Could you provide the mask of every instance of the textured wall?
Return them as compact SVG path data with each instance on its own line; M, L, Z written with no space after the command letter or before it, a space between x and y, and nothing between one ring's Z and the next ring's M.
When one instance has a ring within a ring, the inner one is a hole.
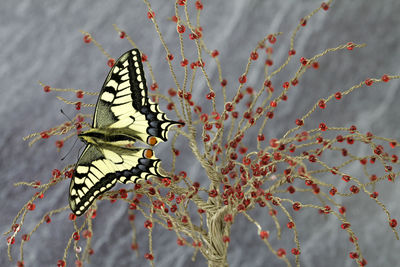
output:
M72 145L68 143L64 152L59 154L51 143L38 142L32 149L21 138L33 131L40 131L66 120L58 111L61 106L72 117L74 110L55 100L55 95L45 94L38 84L38 80L55 87L67 88L71 87L97 91L102 84L107 73L106 58L91 44L89 48L83 41L79 29L89 31L115 59L131 47L128 42L120 40L112 26L113 22L127 31L149 57L161 89L165 92L173 84L164 57L164 52L151 23L147 18L145 5L139 0L119 1L16 1L6 0L0 2L0 76L2 80L0 94L1 129L0 134L1 202L0 231L6 232L14 215L31 196L32 190L12 187L15 181L48 180L51 170L76 161L75 153L69 156L66 163L59 160ZM309 57L326 49L348 42L367 43L367 47L351 51L341 51L323 58L318 71L309 71L290 94L287 103L278 108L277 115L267 129L267 138L277 137L293 126L293 121L318 100L340 89L345 89L369 77L400 73L400 2L396 0L337 0L329 11L317 14L299 34L295 44L297 55ZM265 34L280 31L284 32L277 45L275 63L281 63L288 50L290 32L301 18L319 5L320 1L305 0L263 1L205 1L201 19L208 48L220 50L224 77L232 84L237 83L237 77L243 73L247 57L255 45ZM363 133L370 129L376 135L399 138L399 81L393 81L388 84L363 88L311 117L311 122L328 121L330 125L345 126L356 124ZM296 214L302 249L301 262L303 266L356 266L348 257L348 252L353 250L346 234L340 230L339 222L331 216L320 216L314 211ZM349 210L348 214L370 266L396 266L399 259L400 242L395 240L383 213L366 196L358 196L344 202ZM104 204L95 223L95 238L93 247L96 252L89 266L140 266L147 264L141 255L138 259L130 250L130 233L124 209ZM66 219L66 214L54 217L51 224L41 227L26 245L25 260L28 266L53 266L62 256L68 234L72 232L72 225L63 223ZM232 266L284 266L283 262L277 260L259 240L255 227L239 216L233 228L228 260ZM191 261L191 249L177 248L174 235L156 229L154 242L156 266L203 266L207 263L200 255L194 265ZM30 230L43 212L66 205L68 187L67 183L46 194L46 200L38 201L37 210L27 215L25 227ZM160 1L151 1L170 48L177 44L175 27L163 17L173 16L173 5ZM399 188L397 184L379 187L383 200L395 218L400 219ZM273 224L265 210L251 213L273 233ZM273 241L275 248L284 247L289 251L293 245L292 236L286 233L281 241ZM0 261L2 266L15 265L8 262L6 255L6 241L0 242ZM143 242L141 254L147 245L147 233L140 225L143 220L139 218L138 237ZM249 76L249 84L262 81L262 68L257 68ZM276 79L283 81L298 67L297 61ZM204 91L199 96L197 87L193 98L200 103L204 98ZM211 80L216 81L215 67L210 65ZM17 248L12 254L17 257Z

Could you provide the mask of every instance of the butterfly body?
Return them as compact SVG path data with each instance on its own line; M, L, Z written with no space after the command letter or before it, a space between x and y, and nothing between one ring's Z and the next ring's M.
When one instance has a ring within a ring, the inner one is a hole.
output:
M69 199L70 208L78 216L82 215L90 206L97 197L109 190L118 182L123 183L134 183L156 176L162 176L158 171L160 160L155 157L152 149L135 146L137 142L152 146L162 141L167 141L167 134L170 126L182 123L169 120L159 108L157 103L153 103L148 97L147 87L140 55L136 48L123 54L116 62L110 71L99 94L94 114L92 128L86 131L81 132L78 136L86 145L75 167L70 186Z
M86 131L80 133L78 136L84 143L93 145L101 147L107 146L126 147L131 147L138 139L139 132L133 130L128 128L119 128L115 129L105 128L93 128Z

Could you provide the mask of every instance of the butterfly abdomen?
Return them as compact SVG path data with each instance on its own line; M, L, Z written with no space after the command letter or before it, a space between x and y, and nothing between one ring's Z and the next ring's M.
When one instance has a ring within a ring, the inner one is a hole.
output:
M99 128L93 128L89 130L81 133L77 136L86 143L95 145L100 146L106 145L113 146L118 146L123 147L129 144L130 145L134 144L138 139L133 136L132 133L128 134L122 129L113 129L107 128L103 129Z

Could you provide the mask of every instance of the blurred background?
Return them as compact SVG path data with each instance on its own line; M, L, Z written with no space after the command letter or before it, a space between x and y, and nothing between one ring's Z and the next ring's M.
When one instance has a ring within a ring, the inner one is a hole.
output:
M0 133L1 203L0 229L2 233L8 230L13 218L35 191L31 189L12 186L17 181L48 181L52 170L75 162L80 145L76 146L64 162L59 159L72 147L72 141L66 143L60 154L54 145L56 138L38 142L31 148L21 139L26 135L44 130L67 120L58 110L62 107L71 118L75 113L74 108L56 100L56 94L75 100L73 93L44 93L39 81L57 88L73 88L96 92L100 89L108 72L107 59L93 44L84 44L80 30L89 31L113 58L117 58L132 47L128 42L120 39L112 24L116 24L130 35L142 51L148 55L161 92L166 93L174 84L165 60L165 53L152 23L147 17L147 6L140 0L90 1L16 1L6 0L0 2L0 74L1 80L0 101L1 129ZM275 78L276 87L293 76L299 65L298 60L301 56L310 57L328 48L351 42L368 44L365 48L335 52L321 58L319 70L309 70L290 93L288 101L277 108L276 115L265 131L266 138L279 137L294 126L294 120L304 114L319 100L339 90L344 90L370 77L380 78L384 74L400 74L400 2L396 0L337 0L327 12L321 11L309 20L306 27L301 29L295 41L296 56L285 70ZM228 80L228 95L233 95L238 85L237 78L244 72L247 59L259 40L269 33L283 32L274 46L274 66L283 63L287 55L291 33L301 18L319 6L322 1L308 0L205 1L200 21L208 49L219 49L223 77ZM368 87L362 87L340 101L332 101L325 110L316 112L306 123L311 128L316 128L321 121L326 121L328 125L348 127L354 123L362 133L369 131L377 135L400 140L400 106L397 101L400 96L399 80L381 83ZM148 246L147 230L142 227L144 219L137 215L137 225L140 257L130 249L131 233L125 207L105 203L100 206L94 228L93 248L95 252L87 266L149 266L143 256ZM355 250L334 216L320 216L316 210L306 210L295 215L302 252L300 258L302 266L357 266L347 253ZM396 240L381 209L367 196L360 194L351 198L342 200L348 211L347 215L357 236L369 266L399 266L400 242ZM69 211L53 217L50 224L41 226L25 246L25 266L54 266L62 257L69 236L73 230L72 224L66 222ZM258 237L256 227L242 216L238 216L233 227L228 258L230 266L287 266L273 255ZM156 226L153 235L155 266L204 266L208 263L199 253L194 264L191 260L193 249L176 246L176 235ZM24 226L12 251L13 258L18 259L21 235L31 230L45 212L67 205L68 183L63 183L46 194L45 199L38 201L36 211L28 213ZM158 22L168 45L173 52L179 51L175 24L167 19L174 15L174 2L151 1ZM285 227L286 221L282 220L283 232L282 239L277 241L273 222L267 211L259 208L250 213L271 233L270 239L275 249L282 247L290 254L290 249L295 246L291 232ZM384 182L377 187L381 198L394 218L400 220L399 185ZM248 85L258 89L263 83L263 60L258 60L248 75ZM201 81L195 84L193 98L196 103L205 105L206 84ZM0 243L0 266L16 266L7 260L5 235ZM206 58L207 70L215 87L219 85L215 64ZM170 162L169 154L163 151L169 144L162 144L156 151L167 167ZM205 176L197 175L199 168L195 166L188 171L195 181L205 182ZM183 166L194 164L189 157L181 159ZM74 266L73 252L69 254L67 266ZM194 49L190 41L185 49L193 56ZM309 196L301 200L306 203L315 202L316 198ZM178 67L180 59L176 53L173 65ZM367 153L365 147L356 148L359 153ZM95 98L85 98L86 102L95 103ZM190 153L177 144L182 154ZM193 10L194 1L188 1L190 9ZM360 172L361 168L354 167L353 174ZM340 181L338 188L342 190L346 186ZM294 265L294 256L288 255L290 260ZM148 86L151 79L147 73Z

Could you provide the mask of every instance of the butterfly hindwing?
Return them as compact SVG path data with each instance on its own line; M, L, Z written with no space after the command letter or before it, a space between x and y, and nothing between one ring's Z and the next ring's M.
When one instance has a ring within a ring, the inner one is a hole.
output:
M152 176L161 176L158 171L160 160L153 157L147 159L144 155L146 149L139 148L135 149L113 148L114 147L100 148L90 144L89 143L83 152L75 167L74 174L70 184L70 188L69 201L71 209L78 216L84 213L90 206L97 197L110 189L115 185L117 181L123 183L135 183L141 180L145 180Z
M100 93L95 112L93 123L93 128L109 127L110 128L128 128L135 132L134 136L144 142L147 142L149 137L153 136L163 141L167 141L167 134L170 126L177 123L168 119L166 115L158 108L158 104L152 102L148 97L148 91L142 63L140 53L137 49L132 49L121 56L116 62L110 71Z
M103 154L93 145L87 145L76 165L74 170L74 174L70 184L69 204L71 209L75 214L79 215L83 214L86 210L98 196L113 187L117 181L116 174L107 175L108 169L101 168L95 164L98 161L102 161L104 158Z

